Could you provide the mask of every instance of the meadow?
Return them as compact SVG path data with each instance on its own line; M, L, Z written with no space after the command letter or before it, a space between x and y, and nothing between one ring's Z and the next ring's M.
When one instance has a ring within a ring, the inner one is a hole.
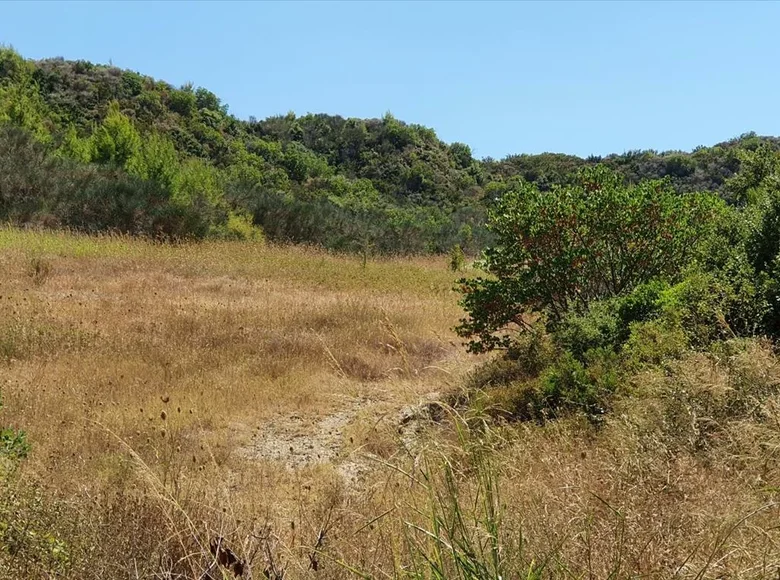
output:
M0 576L11 578L228 578L238 572L253 578L777 578L780 570L780 366L770 344L756 339L729 341L719 353L693 353L630 378L632 391L597 425L577 415L550 422L504 423L478 404L455 404L490 358L468 354L453 330L462 314L454 284L464 274L450 271L445 257L363 260L312 249L248 242L213 241L172 245L118 236L91 236L0 228L0 391L0 426L24 429L31 448L26 458L3 466L0 515ZM244 566L232 570L215 563L208 544L220 537ZM762 414L743 411L754 404Z

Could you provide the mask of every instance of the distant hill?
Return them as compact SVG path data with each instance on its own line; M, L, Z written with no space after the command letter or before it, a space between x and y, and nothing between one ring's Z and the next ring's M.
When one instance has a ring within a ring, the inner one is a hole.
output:
M569 182L577 169L602 162L632 180L668 177L679 191L712 190L725 194L724 182L740 168L738 150L754 148L764 141L777 148L779 139L748 134L712 147L701 147L689 153L641 151L588 159L562 154L512 155L500 160L475 160L467 144L442 142L431 128L403 123L389 114L380 119L356 119L320 114L274 116L260 121L237 119L213 92L188 85L179 87L116 67L60 59L27 61L11 49L0 49L0 220L76 228L88 231L109 230L164 237L249 237L263 234L273 240L316 244L337 250L394 253L443 252L458 244L469 252L475 252L490 239L483 225L487 206L506 181L522 177L544 189Z

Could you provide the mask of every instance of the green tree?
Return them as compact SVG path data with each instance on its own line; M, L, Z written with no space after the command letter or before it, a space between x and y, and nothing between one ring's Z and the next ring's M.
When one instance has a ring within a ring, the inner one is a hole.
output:
M152 180L172 194L176 189L178 176L180 172L180 166L174 145L170 140L156 133L151 133L145 137L137 153L128 161L128 168L129 172L147 180Z
M79 162L88 163L91 158L91 142L87 139L83 139L79 137L75 127L71 124L68 128L63 136L58 152L61 156L72 159Z
M50 141L51 137L52 114L48 109L36 83L33 77L34 68L17 53L10 49L0 47L0 122L10 122L31 132L38 141L45 142Z
M706 235L720 201L710 194L677 194L667 181L648 181L633 185L624 185L619 175L600 166L580 172L576 185L554 188L549 192L541 192L532 184L517 180L489 212L489 228L496 237L496 244L485 251L482 267L490 276L461 280L462 304L468 315L456 329L460 335L471 339L470 350L478 352L512 345L512 328L526 328L527 313L542 313L553 328L570 311L586 312L592 302L619 295L653 279L675 279L694 256L697 244Z
M780 184L779 170L780 166L780 155L766 143L759 143L754 150L740 149L735 153L740 162L740 171L726 182L726 191L733 201L741 205L761 203L768 188L777 189Z
M131 120L121 112L118 101L114 101L109 104L108 112L102 123L95 131L92 138L92 145L91 160L100 163L110 163L122 167L126 167L130 161L138 154L141 144L141 139Z
M197 97L192 88L191 83L183 86L180 90L171 90L168 99L168 107L173 111L187 118L192 117L197 109Z

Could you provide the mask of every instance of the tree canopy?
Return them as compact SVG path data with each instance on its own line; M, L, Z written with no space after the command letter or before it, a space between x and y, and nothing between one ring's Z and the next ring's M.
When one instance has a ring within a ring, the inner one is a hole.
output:
M180 87L120 68L58 58L36 61L26 60L10 48L0 48L0 164L8 170L0 177L0 219L90 230L116 230L163 237L232 235L229 224L243 223L241 231L261 231L276 241L312 243L343 251L400 253L450 252L456 245L472 256L489 245L494 235L485 228L488 210L507 192L517 192L519 179L533 185L540 193L575 184L581 171L602 164L633 185L647 179L665 179L665 188L680 192L712 191L736 203L734 175L759 147L776 152L779 140L748 134L712 147L702 147L690 153L643 151L587 158L558 154L512 155L501 160L475 159L467 144L442 142L431 128L402 122L389 113L374 119L344 118L336 115L291 113L246 121L229 114L227 106L209 90L189 84ZM36 166L24 165L34 157L42 161Z

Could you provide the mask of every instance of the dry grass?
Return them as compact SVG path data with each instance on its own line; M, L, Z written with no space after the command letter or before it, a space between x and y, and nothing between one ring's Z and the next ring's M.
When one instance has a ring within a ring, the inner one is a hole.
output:
M2 477L0 577L198 578L210 562L208 540L220 534L259 578L341 578L354 574L378 578L776 578L780 567L780 410L778 361L766 345L751 342L715 358L696 356L672 368L635 379L640 396L625 401L600 429L574 419L541 426L497 427L451 413L438 425L416 420L426 409L409 410L428 394L456 390L478 360L464 354L451 330L460 315L446 258L369 261L303 249L232 243L168 246L121 238L96 238L1 229L0 234L0 366L4 404L0 424L25 428L34 450L16 472Z

